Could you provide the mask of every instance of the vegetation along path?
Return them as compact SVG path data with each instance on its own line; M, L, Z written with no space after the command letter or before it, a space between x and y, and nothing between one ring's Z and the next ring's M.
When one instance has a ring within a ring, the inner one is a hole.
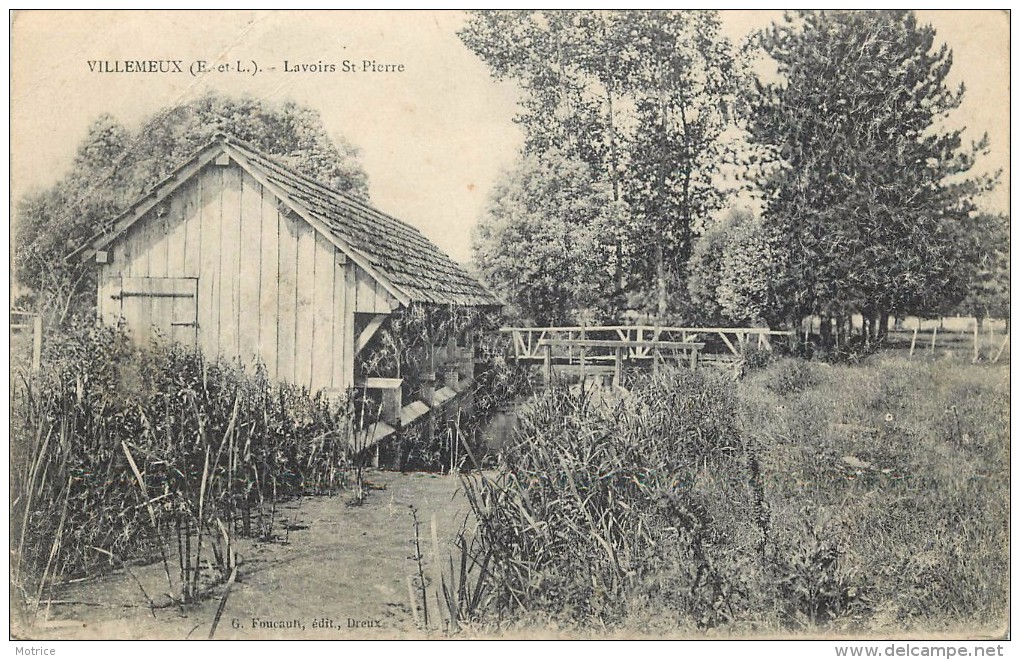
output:
M419 473L371 472L366 479L369 490L363 504L351 507L349 496L299 498L281 506L274 541L249 545L239 550L241 561L237 583L233 586L214 635L218 639L339 639L416 636L422 634L412 618L406 577L416 575L413 508L420 522L421 547L427 561L431 554L430 519L435 513L441 554L445 554L468 509L457 493L461 481L455 477ZM54 598L83 604L53 604L49 621L28 629L25 635L36 638L207 639L220 601L218 589L202 603L184 611L172 606L149 608L137 582L126 571L118 571L104 579L72 585ZM158 606L160 584L166 586L160 563L131 570Z

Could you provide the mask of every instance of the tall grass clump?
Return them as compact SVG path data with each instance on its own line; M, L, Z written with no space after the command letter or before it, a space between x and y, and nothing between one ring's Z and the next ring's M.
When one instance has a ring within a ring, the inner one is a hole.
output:
M63 579L99 573L113 561L155 559L163 564L170 603L197 601L211 585L223 580L235 569L234 539L238 536L272 539L276 504L282 498L307 492L330 493L344 487L349 460L349 408L344 404L311 398L299 389L271 384L262 369L248 374L237 364L208 360L190 348L159 342L138 350L118 331L84 322L50 344L45 369L12 387L12 583L30 609L39 605L52 587Z
M806 362L796 368L779 363L741 384L742 424L764 450L761 458L767 478L766 496L774 527L776 581L784 601L797 606L788 610L787 625L814 622L811 615L820 605L830 611L829 625L881 631L982 631L985 635L1004 625L1008 601L1009 393L1006 369L954 361L921 362L878 354L859 365L831 365ZM798 372L797 382L810 381L811 388L776 387Z
M733 385L722 375L679 370L644 379L614 405L595 404L587 395L566 388L550 390L521 415L521 426L513 441L502 450L497 476L465 476L465 489L478 524L465 551L478 569L472 594L485 593L484 609L511 621L537 614L593 626L613 625L645 607L665 608L696 626L710 626L734 618L746 605L746 582L767 535L768 513L763 509L755 448L745 443L734 421Z

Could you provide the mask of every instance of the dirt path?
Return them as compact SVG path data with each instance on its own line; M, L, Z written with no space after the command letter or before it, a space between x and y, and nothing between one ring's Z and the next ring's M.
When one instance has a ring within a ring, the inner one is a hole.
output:
M281 539L242 547L239 580L232 591L215 635L216 639L345 639L422 637L411 615L406 576L415 574L412 507L417 509L423 548L431 556L430 517L436 513L442 555L446 553L468 509L465 500L457 494L459 478L416 473L371 472L366 478L372 487L363 506L347 506L347 496L302 498L285 504L277 511ZM133 578L122 570L106 578L60 591L59 599L96 603L92 605L55 605L48 621L38 623L25 635L37 639L206 639L219 602L218 595L182 613L176 608L157 609L153 615ZM132 570L150 594L157 594L166 581L161 564Z

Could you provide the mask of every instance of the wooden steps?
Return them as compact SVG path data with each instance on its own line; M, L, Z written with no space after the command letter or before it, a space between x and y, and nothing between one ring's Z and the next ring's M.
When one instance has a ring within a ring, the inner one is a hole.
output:
M457 381L453 387L446 385L433 393L431 405L423 400L416 400L406 405L400 407L395 418L388 421L398 421L395 425L390 423L386 420L382 419L361 430L355 431L352 438L352 445L361 449L367 449L391 437L400 430L406 428L432 412L441 410L453 404L457 399L471 388L473 384L473 379L463 379ZM393 382L382 383L377 381L398 381L398 392L400 379L375 379L375 385L393 385ZM384 413L383 417L393 417ZM381 387L379 389L393 389Z

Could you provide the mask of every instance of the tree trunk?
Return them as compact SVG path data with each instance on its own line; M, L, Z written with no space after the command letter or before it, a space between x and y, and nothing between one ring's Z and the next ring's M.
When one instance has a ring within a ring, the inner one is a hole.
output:
M614 95L613 76L610 64L608 45L608 33L604 13L599 11L601 22L603 45L603 60L607 100L607 124L609 144L609 173L612 186L613 202L618 205L620 197L620 186L618 170L618 155L617 151L614 108ZM625 285L623 262L623 227L619 225L616 229L615 246L615 278L617 290L621 295Z
M785 329L791 331L790 339L788 347L790 351L795 351L801 338L803 323L798 323L795 317L791 316L788 316L785 321Z
M664 320L667 309L667 300L663 248L661 242L656 242L655 249L656 271L657 311L657 317L660 322Z
M820 315L820 339L823 346L828 347L832 346L832 335L831 318L826 314Z
M877 339L879 343L884 343L887 338L890 315L888 311L883 310L878 315Z
M664 321L667 307L664 255L661 237L663 233L663 226L665 222L663 204L659 204L657 221L659 238L656 242L655 251L657 291L657 315L660 322ZM660 80L659 87L661 110L661 127L663 136L668 135L668 106L663 93L663 85ZM659 194L662 195L665 188L665 170L666 166L665 157L663 155L658 167L659 189Z

